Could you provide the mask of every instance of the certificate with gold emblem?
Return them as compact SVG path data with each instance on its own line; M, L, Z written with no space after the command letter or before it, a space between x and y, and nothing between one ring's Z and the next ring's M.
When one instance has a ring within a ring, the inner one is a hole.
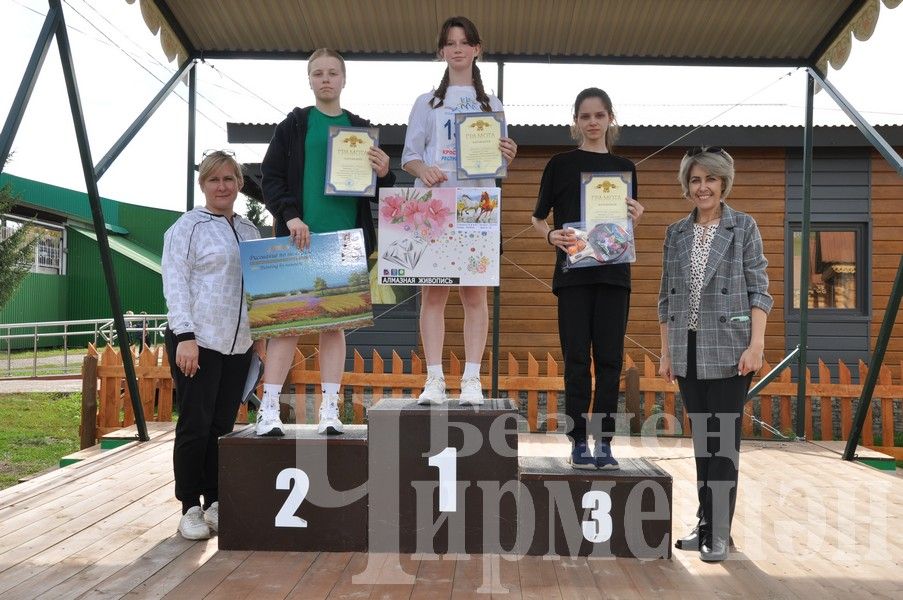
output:
M628 172L585 172L580 174L581 182L581 222L564 224L577 238L576 242L568 248L565 269L631 262L636 262L632 222L627 209L626 199L632 195L632 174Z
M628 172L585 172L580 174L581 180L581 219L587 227L591 228L599 223L605 222L622 221L628 219L628 213L626 201L632 192L632 174Z
M457 169L457 179L477 179L506 177L507 165L499 147L500 139L505 133L505 125L504 112L459 113L455 115Z
M360 196L375 196L376 188L376 175L370 163L368 152L371 147L378 145L378 128L364 128L337 126L330 126L327 139L327 156L325 190L325 195Z

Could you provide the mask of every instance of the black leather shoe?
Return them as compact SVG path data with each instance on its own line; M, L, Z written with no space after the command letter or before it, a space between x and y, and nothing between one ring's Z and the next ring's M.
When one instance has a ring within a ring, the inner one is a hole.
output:
M675 543L675 547L680 550L697 551L699 550L699 540L700 536L699 532L699 528L697 525L687 536L677 539Z
M720 562L726 560L729 554L729 550L728 539L720 536L712 536L705 540L700 548L700 559L705 562Z
M684 537L677 539L675 543L675 548L678 549L688 551L698 551L699 549L700 537L698 525L689 534ZM729 539L729 545L731 548L736 547L731 536Z

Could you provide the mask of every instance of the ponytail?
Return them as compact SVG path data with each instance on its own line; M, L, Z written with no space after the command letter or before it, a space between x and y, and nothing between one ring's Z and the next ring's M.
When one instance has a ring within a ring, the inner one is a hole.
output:
M442 107L449 83L449 69L447 66L443 76L443 77L438 88L433 92L433 97L430 101L431 108L437 108Z
M485 91L481 77L480 71L475 61L472 67L473 83L476 93L476 97L485 112L490 112L491 110L489 99Z
M475 62L472 66L472 78L473 84L476 94L476 98L484 111L489 112L492 110L488 96L485 91L482 81L480 71ZM447 67L439 86L433 93L433 97L430 101L431 108L439 108L443 105L449 83L449 68Z

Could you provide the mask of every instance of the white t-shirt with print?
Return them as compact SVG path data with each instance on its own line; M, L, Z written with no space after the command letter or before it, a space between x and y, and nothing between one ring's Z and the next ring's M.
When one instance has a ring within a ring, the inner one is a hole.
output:
M408 122L404 148L402 156L402 165L414 160L420 160L429 166L439 166L449 178L439 187L457 187L459 184L456 177L456 143L454 114L459 113L485 112L476 98L474 86L448 86L442 107L432 108L429 103L434 97L431 91L418 97L413 106ZM490 187L495 185L495 180L491 178L461 181L461 185L467 187ZM494 95L488 95L491 111L504 111L502 104ZM425 187L419 178L414 183L415 187ZM506 127L502 133L507 136Z

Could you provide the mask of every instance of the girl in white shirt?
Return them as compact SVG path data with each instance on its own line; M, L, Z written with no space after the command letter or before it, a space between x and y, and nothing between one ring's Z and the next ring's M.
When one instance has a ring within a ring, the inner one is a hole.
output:
M485 92L476 61L481 52L481 40L475 25L464 16L448 18L440 29L437 44L438 56L448 64L439 88L418 97L411 111L402 158L403 169L415 177L415 187L457 187L455 163L456 156L454 124L454 113L500 111L504 109L499 99ZM445 401L445 384L442 362L445 329L444 314L450 287L438 286L422 286L420 329L427 365L427 377L423 392L419 398L419 404L439 404ZM461 404L483 404L483 397L480 376L480 367L488 331L488 306L485 286L460 286L459 293L464 309L465 368L461 382ZM509 163L515 158L517 146L511 138L501 137L500 150ZM488 187L496 185L493 179L467 180L467 187Z

